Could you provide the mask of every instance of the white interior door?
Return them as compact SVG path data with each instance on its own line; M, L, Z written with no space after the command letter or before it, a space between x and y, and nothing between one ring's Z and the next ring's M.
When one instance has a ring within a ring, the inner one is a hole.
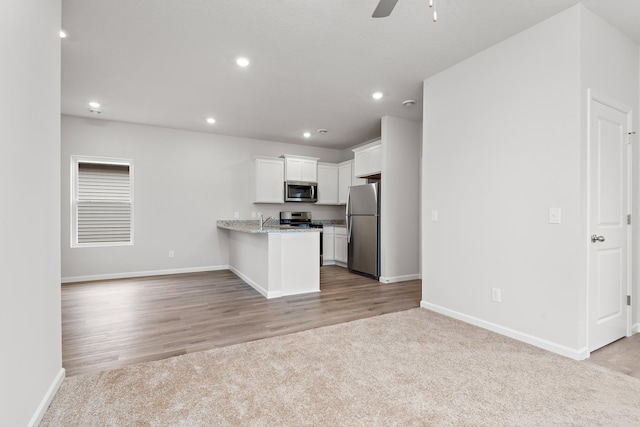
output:
M630 277L629 268L630 242L628 221L629 207L629 161L630 157L629 132L631 111L615 102L591 93L590 100L589 146L590 150L589 189L590 207L589 218L589 346L590 352L627 335L629 323L627 301Z

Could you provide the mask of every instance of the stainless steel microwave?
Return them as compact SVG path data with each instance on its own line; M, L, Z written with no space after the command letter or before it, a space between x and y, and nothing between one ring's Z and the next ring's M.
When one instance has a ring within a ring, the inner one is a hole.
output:
M285 192L285 202L304 202L313 203L317 202L317 183L311 182L286 181L284 190Z

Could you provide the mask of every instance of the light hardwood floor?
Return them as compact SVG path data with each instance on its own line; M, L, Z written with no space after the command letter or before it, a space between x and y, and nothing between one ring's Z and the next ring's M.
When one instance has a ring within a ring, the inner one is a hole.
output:
M68 376L166 358L187 353L300 331L418 307L421 296L421 281L417 280L393 284L382 284L372 279L349 273L345 268L324 265L321 269L321 292L268 300L228 270L221 271L68 284L62 285L62 339L63 365Z
M166 358L187 353L300 331L418 307L421 297L421 280L388 285L357 275L350 274L345 268L324 265L321 269L321 293L267 300L231 272L222 271L68 284L62 285L62 337L63 365L68 376ZM618 341L593 353L588 361L633 376L640 378L640 333Z

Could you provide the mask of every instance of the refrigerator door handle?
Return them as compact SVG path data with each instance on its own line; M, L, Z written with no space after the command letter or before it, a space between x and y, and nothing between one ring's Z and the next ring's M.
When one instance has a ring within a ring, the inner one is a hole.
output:
M347 227L347 243L350 243L351 241L352 223L352 216L348 216Z

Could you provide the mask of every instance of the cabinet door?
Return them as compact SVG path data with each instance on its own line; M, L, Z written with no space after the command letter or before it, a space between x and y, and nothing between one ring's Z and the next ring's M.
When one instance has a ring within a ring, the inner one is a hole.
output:
M334 238L333 227L323 227L323 264L333 264L335 257L335 250L334 252L335 245ZM331 231L328 230L331 229Z
M367 175L369 170L369 163L370 155L369 151L365 150L366 151L356 152L354 155L354 175L358 177Z
M303 160L295 158L286 158L286 181L303 181Z
M381 173L382 157L382 145L380 144L370 149L369 166L370 174L377 174Z
M268 159L260 158L255 160L255 173L256 177L255 186L256 193L254 203L284 203L284 164L281 158Z
M334 247L335 254L335 260L340 262L347 263L347 243L346 228L342 227L335 227L335 249Z
M317 204L327 204L334 205L338 203L338 169L337 165L331 164L318 163L317 168L318 198Z
M304 159L303 158L301 168L302 166L302 181L309 182L318 182L317 161Z
M345 204L347 203L349 187L351 186L352 174L352 162L347 162L340 164L339 168L338 179L338 204Z
M378 143L377 145L372 145L360 151L354 151L355 176L360 177L364 177L381 173L382 155L382 145Z

